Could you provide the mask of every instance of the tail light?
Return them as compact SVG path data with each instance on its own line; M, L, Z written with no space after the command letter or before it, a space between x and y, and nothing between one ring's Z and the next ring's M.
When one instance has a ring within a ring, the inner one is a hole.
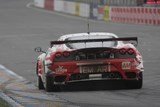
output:
M69 57L70 56L70 52L63 52L63 56L65 57Z
M135 50L131 48L121 48L121 50L120 48L116 54L115 52L115 57L118 58L135 58L136 57L135 52Z
M127 51L127 52L129 55L133 55L134 54L134 50L131 48L130 47Z
M126 49L123 48L119 50L119 52L121 55L125 55L126 53Z
M62 55L63 54L59 52L55 54L56 59L57 58L60 58Z
M57 52L55 55L56 58L59 58L63 56L64 57L69 57L70 56L70 52L66 52L68 51L61 53L63 52Z

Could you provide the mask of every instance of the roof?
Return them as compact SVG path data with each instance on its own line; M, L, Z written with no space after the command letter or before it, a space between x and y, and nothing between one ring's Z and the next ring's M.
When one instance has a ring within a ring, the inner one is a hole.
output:
M89 33L80 33L70 34L64 35L60 37L60 40L65 40L67 38L81 36L104 36L102 35L107 36L112 36L116 38L118 38L118 36L112 33L102 32L90 32L92 33L87 34Z

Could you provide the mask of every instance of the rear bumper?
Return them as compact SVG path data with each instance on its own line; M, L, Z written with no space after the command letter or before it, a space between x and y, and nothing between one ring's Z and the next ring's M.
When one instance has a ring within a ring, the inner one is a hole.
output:
M123 78L123 76L119 73L121 72L106 72L108 73L94 74L83 74L79 73L73 74L59 75L53 74L53 73L48 76L52 76L54 79L54 84L59 85L63 85L71 83L84 82L100 81L106 81L113 80L117 81L124 80L137 80L141 79L142 72L125 72L125 74L127 78Z

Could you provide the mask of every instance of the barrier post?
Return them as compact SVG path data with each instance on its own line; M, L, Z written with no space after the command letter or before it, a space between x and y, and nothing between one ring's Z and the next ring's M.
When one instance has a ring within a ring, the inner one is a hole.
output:
M109 14L110 10L110 7L106 5L105 7L104 5L104 19L105 21L109 21L110 13Z
M80 4L78 3L77 2L75 6L75 10L76 12L75 11L76 16L80 16Z

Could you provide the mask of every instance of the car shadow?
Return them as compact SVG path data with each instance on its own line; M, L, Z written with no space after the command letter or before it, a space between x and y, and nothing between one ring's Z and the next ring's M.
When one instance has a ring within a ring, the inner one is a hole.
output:
M128 89L126 86L124 81L117 81L111 80L113 81L98 81L82 82L70 83L64 86L59 87L61 88L61 92L66 92L66 91L68 92L73 91L71 92L76 91L93 91L108 90L119 90Z

